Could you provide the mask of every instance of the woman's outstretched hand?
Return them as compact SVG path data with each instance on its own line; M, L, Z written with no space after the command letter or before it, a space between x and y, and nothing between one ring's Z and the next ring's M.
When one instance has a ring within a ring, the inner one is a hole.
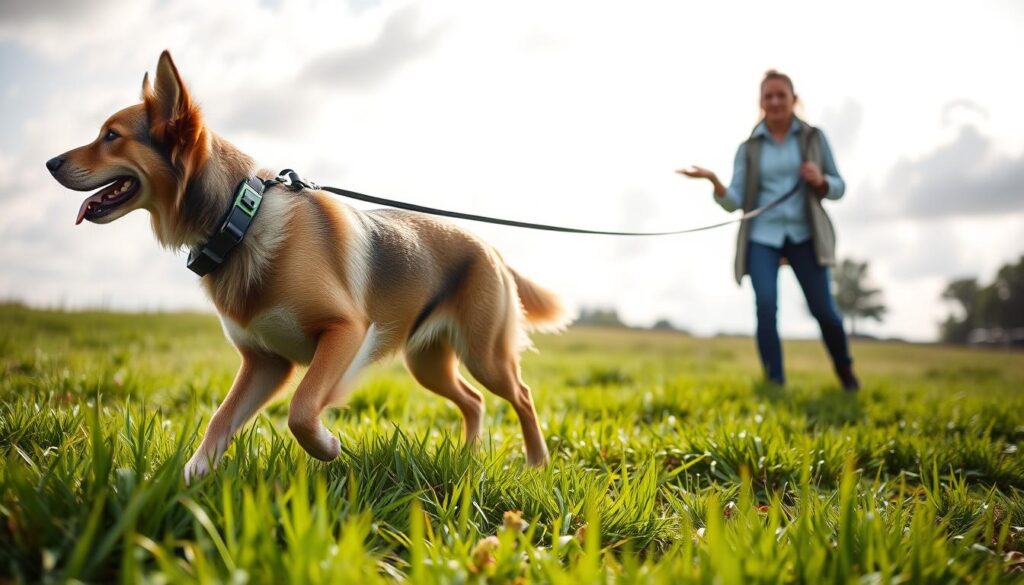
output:
M679 169L675 172L691 178L706 179L712 183L715 197L722 198L726 193L726 188L719 180L716 174L710 170L696 165L692 165L683 169Z
M677 173L693 178L699 178L703 179L714 180L716 177L715 173L700 166L692 165L691 166L677 170Z

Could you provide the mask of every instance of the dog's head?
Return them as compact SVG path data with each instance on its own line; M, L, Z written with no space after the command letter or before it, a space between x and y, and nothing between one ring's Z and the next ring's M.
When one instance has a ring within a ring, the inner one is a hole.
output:
M155 229L177 215L188 181L202 166L209 154L210 138L203 125L200 109L192 100L169 53L165 50L160 57L154 84L150 84L148 74L143 78L142 103L127 107L112 115L101 127L97 138L92 142L50 159L45 164L56 180L66 187L78 191L99 190L85 199L80 207L76 224L84 219L97 224L109 223L137 209L148 209L153 215Z

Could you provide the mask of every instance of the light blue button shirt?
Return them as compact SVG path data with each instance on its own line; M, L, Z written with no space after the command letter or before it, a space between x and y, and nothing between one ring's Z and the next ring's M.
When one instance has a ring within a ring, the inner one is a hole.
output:
M777 142L769 133L763 120L754 130L754 136L764 136L760 164L760 182L756 205L760 208L785 195L794 185L800 177L801 158L799 144L799 123L794 119L790 129L782 142ZM750 240L765 245L781 248L787 238L793 243L801 243L811 238L811 232L806 213L807 186L803 186L794 196L752 220ZM734 173L724 196L714 198L723 208L730 212L741 208L744 195L746 167L746 142L737 151L734 163ZM821 140L822 172L828 185L826 198L835 200L841 198L845 191L845 183L839 174L827 138L819 131Z

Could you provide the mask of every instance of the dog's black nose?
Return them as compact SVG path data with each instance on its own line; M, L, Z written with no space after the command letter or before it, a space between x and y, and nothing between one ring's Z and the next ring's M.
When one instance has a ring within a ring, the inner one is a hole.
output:
M46 166L51 173L53 173L57 171L65 161L65 159L62 155L50 159L46 162Z

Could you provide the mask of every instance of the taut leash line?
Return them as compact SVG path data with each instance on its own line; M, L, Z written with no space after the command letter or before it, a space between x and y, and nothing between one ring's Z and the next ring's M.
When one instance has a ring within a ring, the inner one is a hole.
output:
M798 180L794 186L781 197L760 208L744 213L741 217L713 224L680 230L657 232L638 232L604 231L549 225L497 218L455 211L446 210L369 195L349 190L319 185L314 182L305 180L292 169L283 169L275 179L266 181L266 185L279 184L297 192L303 189L322 190L344 197L385 206L427 214L521 228L567 233L597 235L626 236L661 236L685 234L708 230L752 219L787 200L797 193L803 184L803 180Z

